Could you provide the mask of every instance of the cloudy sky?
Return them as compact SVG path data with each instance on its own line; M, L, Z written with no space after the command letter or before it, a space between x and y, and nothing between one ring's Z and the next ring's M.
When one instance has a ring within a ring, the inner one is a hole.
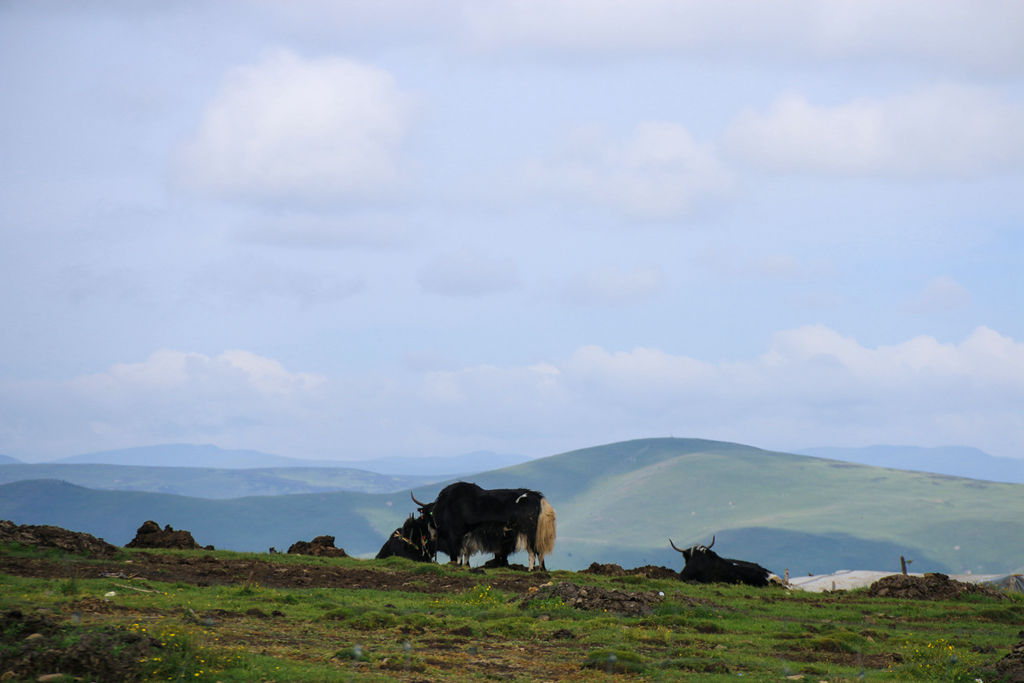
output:
M173 442L205 443L311 458L357 459L388 455L452 455L480 449L539 456L630 438L671 435L729 440L775 449L879 444L971 445L1008 458L1024 453L1024 3L882 0L779 1L545 0L106 2L0 2L0 453L32 461L97 450Z

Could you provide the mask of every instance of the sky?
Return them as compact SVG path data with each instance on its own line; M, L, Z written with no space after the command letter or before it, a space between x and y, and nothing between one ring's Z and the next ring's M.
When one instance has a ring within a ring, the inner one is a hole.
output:
M302 458L354 460L388 456L447 456L481 450L538 457L626 439L669 436L719 439L779 450L881 444L974 446L1000 457L1024 458L1024 4L1015 1L903 0L675 0L407 0L373 3L318 0L196 2L0 0L0 453L33 462L93 451L167 443L206 443Z

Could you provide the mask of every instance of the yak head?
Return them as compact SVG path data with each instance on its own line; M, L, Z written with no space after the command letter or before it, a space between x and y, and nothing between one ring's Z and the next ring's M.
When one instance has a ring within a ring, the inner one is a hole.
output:
M710 553L713 554L710 549L714 545L715 537L713 534L712 542L707 546L699 545L695 545L685 549L681 549L675 546L671 539L669 539L670 545L673 549L681 553L685 562L689 562L695 555L706 555Z
M414 503L418 506L417 510L420 515L420 519L424 520L432 540L436 540L437 536L437 527L433 515L433 510L436 502L424 503L416 499L413 493L410 490L410 496Z

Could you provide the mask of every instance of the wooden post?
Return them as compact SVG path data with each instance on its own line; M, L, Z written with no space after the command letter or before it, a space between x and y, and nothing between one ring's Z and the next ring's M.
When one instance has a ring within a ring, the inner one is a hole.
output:
M900 559L901 567L901 571L903 575L907 575L908 574L907 569L907 563L904 557L901 554Z

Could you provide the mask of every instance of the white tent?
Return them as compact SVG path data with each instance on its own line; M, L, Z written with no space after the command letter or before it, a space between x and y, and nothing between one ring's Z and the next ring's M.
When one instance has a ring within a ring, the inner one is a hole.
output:
M840 570L831 574L796 577L790 577L789 583L792 588L811 592L820 592L838 590L849 590L867 587L884 577L893 575L899 572L892 572L865 570ZM958 574L949 576L950 579L967 583L983 584L1014 592L1024 592L1024 574ZM924 576L915 572L912 576Z

